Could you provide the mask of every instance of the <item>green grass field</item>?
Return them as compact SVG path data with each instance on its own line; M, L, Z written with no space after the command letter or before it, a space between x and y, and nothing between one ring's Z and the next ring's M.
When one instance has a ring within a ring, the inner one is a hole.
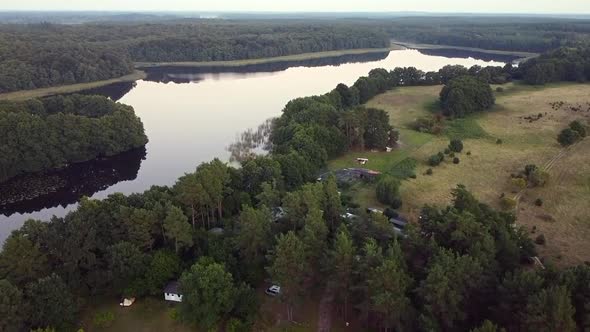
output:
M161 332L165 331L176 332L183 332L196 331L196 328L185 325L178 322L173 319L171 314L176 305L165 302L163 299L150 297L138 299L133 306L125 308L121 307L116 299L99 299L94 303L90 303L87 310L83 314L83 318L81 326L86 332L102 331L121 332L135 331L140 332ZM97 312L105 311L106 310L112 312L115 316L113 323L108 327L99 327L94 324L94 317Z
M586 105L590 100L590 84L556 84L540 87L511 83L503 86L504 91L496 93L497 103L490 111L458 120L446 121L444 133L438 136L415 132L407 127L414 119L431 114L441 87L417 87L399 88L378 96L369 102L368 106L383 109L390 115L392 125L401 130L401 143L399 148L390 153L378 152L351 152L329 163L330 169L356 166L356 158L361 156L370 159L365 167L387 173L397 171L396 165L409 158L417 160L415 172L418 178L403 180L401 190L403 205L401 211L411 219L415 218L424 204L447 205L451 198L450 191L458 184L464 184L482 201L498 208L500 194L515 195L517 191L510 182L510 174L519 172L526 164L545 165L563 149L556 141L557 134L574 119L590 121L590 112L574 112L565 108L554 110L549 104L556 101L564 101L571 105ZM584 240L590 237L590 186L588 181L590 170L590 138L580 143L565 154L550 171L551 180L545 188L525 190L518 212L518 223L531 229L535 226L538 234L543 233L547 239L547 245L539 248L543 256L559 265L569 265L582 263L590 257L590 243ZM433 175L424 175L429 167L426 162L429 156L445 149L451 137L463 138L465 148L463 153L457 155L461 162L456 166L449 157L439 166L433 168ZM373 185L353 185L350 193L361 207L377 206ZM533 203L539 197L546 202L542 208L536 207ZM540 113L544 116L537 121L528 121L525 117L536 116ZM547 216L559 221L551 223L544 221ZM498 138L503 143L497 144Z

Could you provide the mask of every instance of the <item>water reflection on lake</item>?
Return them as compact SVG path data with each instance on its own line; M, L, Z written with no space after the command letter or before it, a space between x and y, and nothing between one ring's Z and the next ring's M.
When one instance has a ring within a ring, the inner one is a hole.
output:
M296 63L249 66L248 71L243 68L233 68L229 73L227 68L209 68L210 73L203 69L181 72L178 68L151 74L151 80L142 80L135 83L121 84L100 89L93 93L103 93L126 104L132 105L144 124L149 140L146 157L133 180L125 179L92 195L96 198L103 198L114 192L132 193L144 191L152 185L172 185L178 177L195 169L196 165L216 157L228 161L230 153L226 149L245 129L257 127L266 120L279 115L284 105L293 98L320 94L330 91L339 83L351 84L359 77L378 67L389 69L412 66L425 71L437 70L448 64L493 66L504 66L502 61L487 61L466 57L464 53L456 57L427 55L414 50L404 50L381 54L374 54L355 57L335 58ZM49 219L53 214L61 216L76 207L71 198L62 200L63 207L40 208L53 205L62 198L48 196L49 204L39 204L36 212L24 214L15 213L9 216L0 216L0 243L4 240L11 230L18 228L28 218Z

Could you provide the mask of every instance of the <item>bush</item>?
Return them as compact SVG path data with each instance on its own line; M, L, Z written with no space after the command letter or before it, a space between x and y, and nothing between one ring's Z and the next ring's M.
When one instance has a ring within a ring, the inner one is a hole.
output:
M511 210L515 208L516 206L516 201L515 199L504 196L505 197L501 198L500 204L503 209L506 210Z
M535 240L535 243L539 245L545 245L546 243L546 239L544 235L542 234L541 234L537 236Z
M514 186L520 189L522 189L526 188L527 184L527 182L524 178L520 177L515 177L517 178L512 178L511 181Z
M466 154L466 155L471 156L472 152L471 154L471 151L468 151Z
M496 90L496 92L500 93L504 92L504 88L502 87L497 87Z
M445 148L444 153L445 155L449 155L451 152L450 148Z
M498 138L496 141L496 144L500 145L503 144L503 140Z
M393 209L398 209L402 207L402 202L400 198L395 198L390 204Z
M93 319L93 324L98 327L101 328L109 328L113 323L115 319L115 317L114 313L108 310L104 310L96 313Z
M171 308L168 313L169 316L171 320L175 321L179 321L180 320L180 316L177 309L175 308Z
M433 171L432 168L431 168L427 169L427 170L425 174L428 175L433 175Z
M444 160L444 154L441 152L431 156L428 161L428 163L429 165L434 167L440 165Z
M543 204L543 200L540 198L539 198L535 200L535 205L539 207L541 207Z
M460 163L460 159L458 157L454 157L456 158L453 158L453 163L455 164L459 164Z
M582 138L586 137L587 133L586 128L581 122L576 120L576 121L571 122L569 126L571 130L572 130L578 133L581 138Z
M531 173L528 177L528 182L530 186L535 187L541 187L545 185L548 182L549 178L549 173L546 172L539 169L537 169Z
M399 199L399 188L400 184L399 180L393 177L389 176L384 176L378 183L376 189L377 200L383 204L390 205L397 202L395 201Z
M452 139L449 144L448 149L450 149L450 151L458 153L462 152L463 148L464 148L463 143L461 140L457 139Z
M581 138L580 134L576 131L575 131L570 128L565 128L567 129L562 130L560 134L558 136L558 141L563 147L568 146L573 144L580 140Z
M538 167L536 165L532 164L527 164L524 169L524 173L527 177L531 175L532 173L538 169Z

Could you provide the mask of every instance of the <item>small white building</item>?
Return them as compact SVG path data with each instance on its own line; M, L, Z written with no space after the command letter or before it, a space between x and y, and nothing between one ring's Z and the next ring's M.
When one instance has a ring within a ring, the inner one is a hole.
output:
M179 284L176 280L172 282L168 283L164 290L164 297L166 301L178 302L182 302L183 295L181 294L180 293L179 288Z

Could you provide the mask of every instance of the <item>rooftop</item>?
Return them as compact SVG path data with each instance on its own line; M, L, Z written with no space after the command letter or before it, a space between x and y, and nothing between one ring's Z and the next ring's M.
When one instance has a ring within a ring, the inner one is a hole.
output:
M164 293L171 294L179 294L179 282L177 281L170 281L166 286L164 290Z

